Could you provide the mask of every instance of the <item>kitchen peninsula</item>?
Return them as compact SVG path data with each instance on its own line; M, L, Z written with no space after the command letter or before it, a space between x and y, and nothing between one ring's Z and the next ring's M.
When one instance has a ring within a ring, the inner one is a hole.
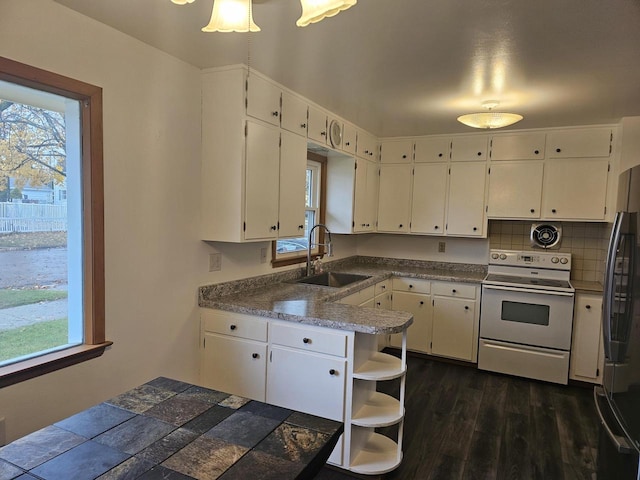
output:
M460 335L468 349L461 357L473 362L477 352L477 308L469 308L469 301L475 306L477 287L486 273L483 266L385 259L369 257L353 257L328 264L328 271L360 275L363 279L338 288L300 283L302 273L299 269L200 288L201 324L201 383L206 386L232 392L271 404L294 409L345 423L345 431L329 459L330 463L360 474L382 474L396 468L402 460L402 439L407 340L407 330L414 322L414 313L383 306L382 297L388 296L395 287L422 292L433 284L435 293L440 286L454 285L453 295L463 294L472 298L454 299L465 302L463 319L466 323ZM400 379L399 391L393 397L377 392L376 382ZM393 440L375 432L375 428L398 424L398 436ZM399 357L378 351L392 339L400 349ZM430 313L432 301L424 301L424 293L416 293L417 307Z

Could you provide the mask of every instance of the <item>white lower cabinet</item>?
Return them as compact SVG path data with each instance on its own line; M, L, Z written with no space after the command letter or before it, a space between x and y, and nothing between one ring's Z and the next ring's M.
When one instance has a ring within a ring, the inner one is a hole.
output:
M207 387L330 419L344 422L344 431L328 461L334 465L360 474L380 475L396 468L402 460L402 444L406 363L406 341L402 341L401 358L377 351L379 335L361 333L297 324L289 322L210 309L201 309L201 384ZM391 284L388 280L366 288L363 297L354 293L352 301L372 302L389 294ZM377 391L377 382L400 378L399 391L393 397ZM398 424L398 430L393 439L375 432L376 428Z
M569 375L570 379L599 384L601 383L604 363L604 356L602 336L602 296L595 294L576 293L574 308L573 331Z

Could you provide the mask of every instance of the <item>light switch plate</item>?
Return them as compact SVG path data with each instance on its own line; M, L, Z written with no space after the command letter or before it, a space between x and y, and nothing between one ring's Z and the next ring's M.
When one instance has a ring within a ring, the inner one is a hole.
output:
M213 253L209 255L209 271L211 272L216 271L220 271L221 269L221 253Z
M446 249L446 242L441 241L441 242L438 243L438 252L441 253L445 253Z
M267 247L264 247L260 249L260 263L266 263L267 261Z

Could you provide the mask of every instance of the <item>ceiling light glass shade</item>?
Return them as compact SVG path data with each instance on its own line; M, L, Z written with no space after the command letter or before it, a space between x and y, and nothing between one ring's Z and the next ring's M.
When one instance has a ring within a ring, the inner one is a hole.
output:
M252 16L252 7L251 0L214 0L213 8L211 18L209 24L202 28L202 32L257 32L261 30L254 22Z
M334 16L340 12L349 8L357 3L357 0L300 0L302 7L302 16L296 21L296 25L302 27L318 22L325 18Z
M518 114L498 112L488 111L490 112L482 112L463 115L457 118L458 121L470 127L482 129L493 129L502 128L514 124L523 119L523 116Z
M196 0L171 0L174 4L183 5L192 3Z

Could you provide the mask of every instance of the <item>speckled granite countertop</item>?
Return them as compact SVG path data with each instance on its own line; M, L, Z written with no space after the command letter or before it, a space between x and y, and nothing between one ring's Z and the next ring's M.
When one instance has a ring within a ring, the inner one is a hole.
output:
M301 269L291 270L287 272L250 278L242 280L201 287L199 294L199 306L206 307L338 329L375 334L397 333L407 328L413 321L411 314L404 312L383 310L339 304L335 301L393 276L398 276L479 284L486 274L486 266L478 265L387 259L373 257L352 257L325 264L326 270L367 275L368 279L340 288L333 288L292 283L303 274Z
M110 400L15 441L0 449L0 479L88 480L143 479L198 479L243 480L257 478L268 480L312 479L324 465L343 430L344 424L174 380L160 377Z

